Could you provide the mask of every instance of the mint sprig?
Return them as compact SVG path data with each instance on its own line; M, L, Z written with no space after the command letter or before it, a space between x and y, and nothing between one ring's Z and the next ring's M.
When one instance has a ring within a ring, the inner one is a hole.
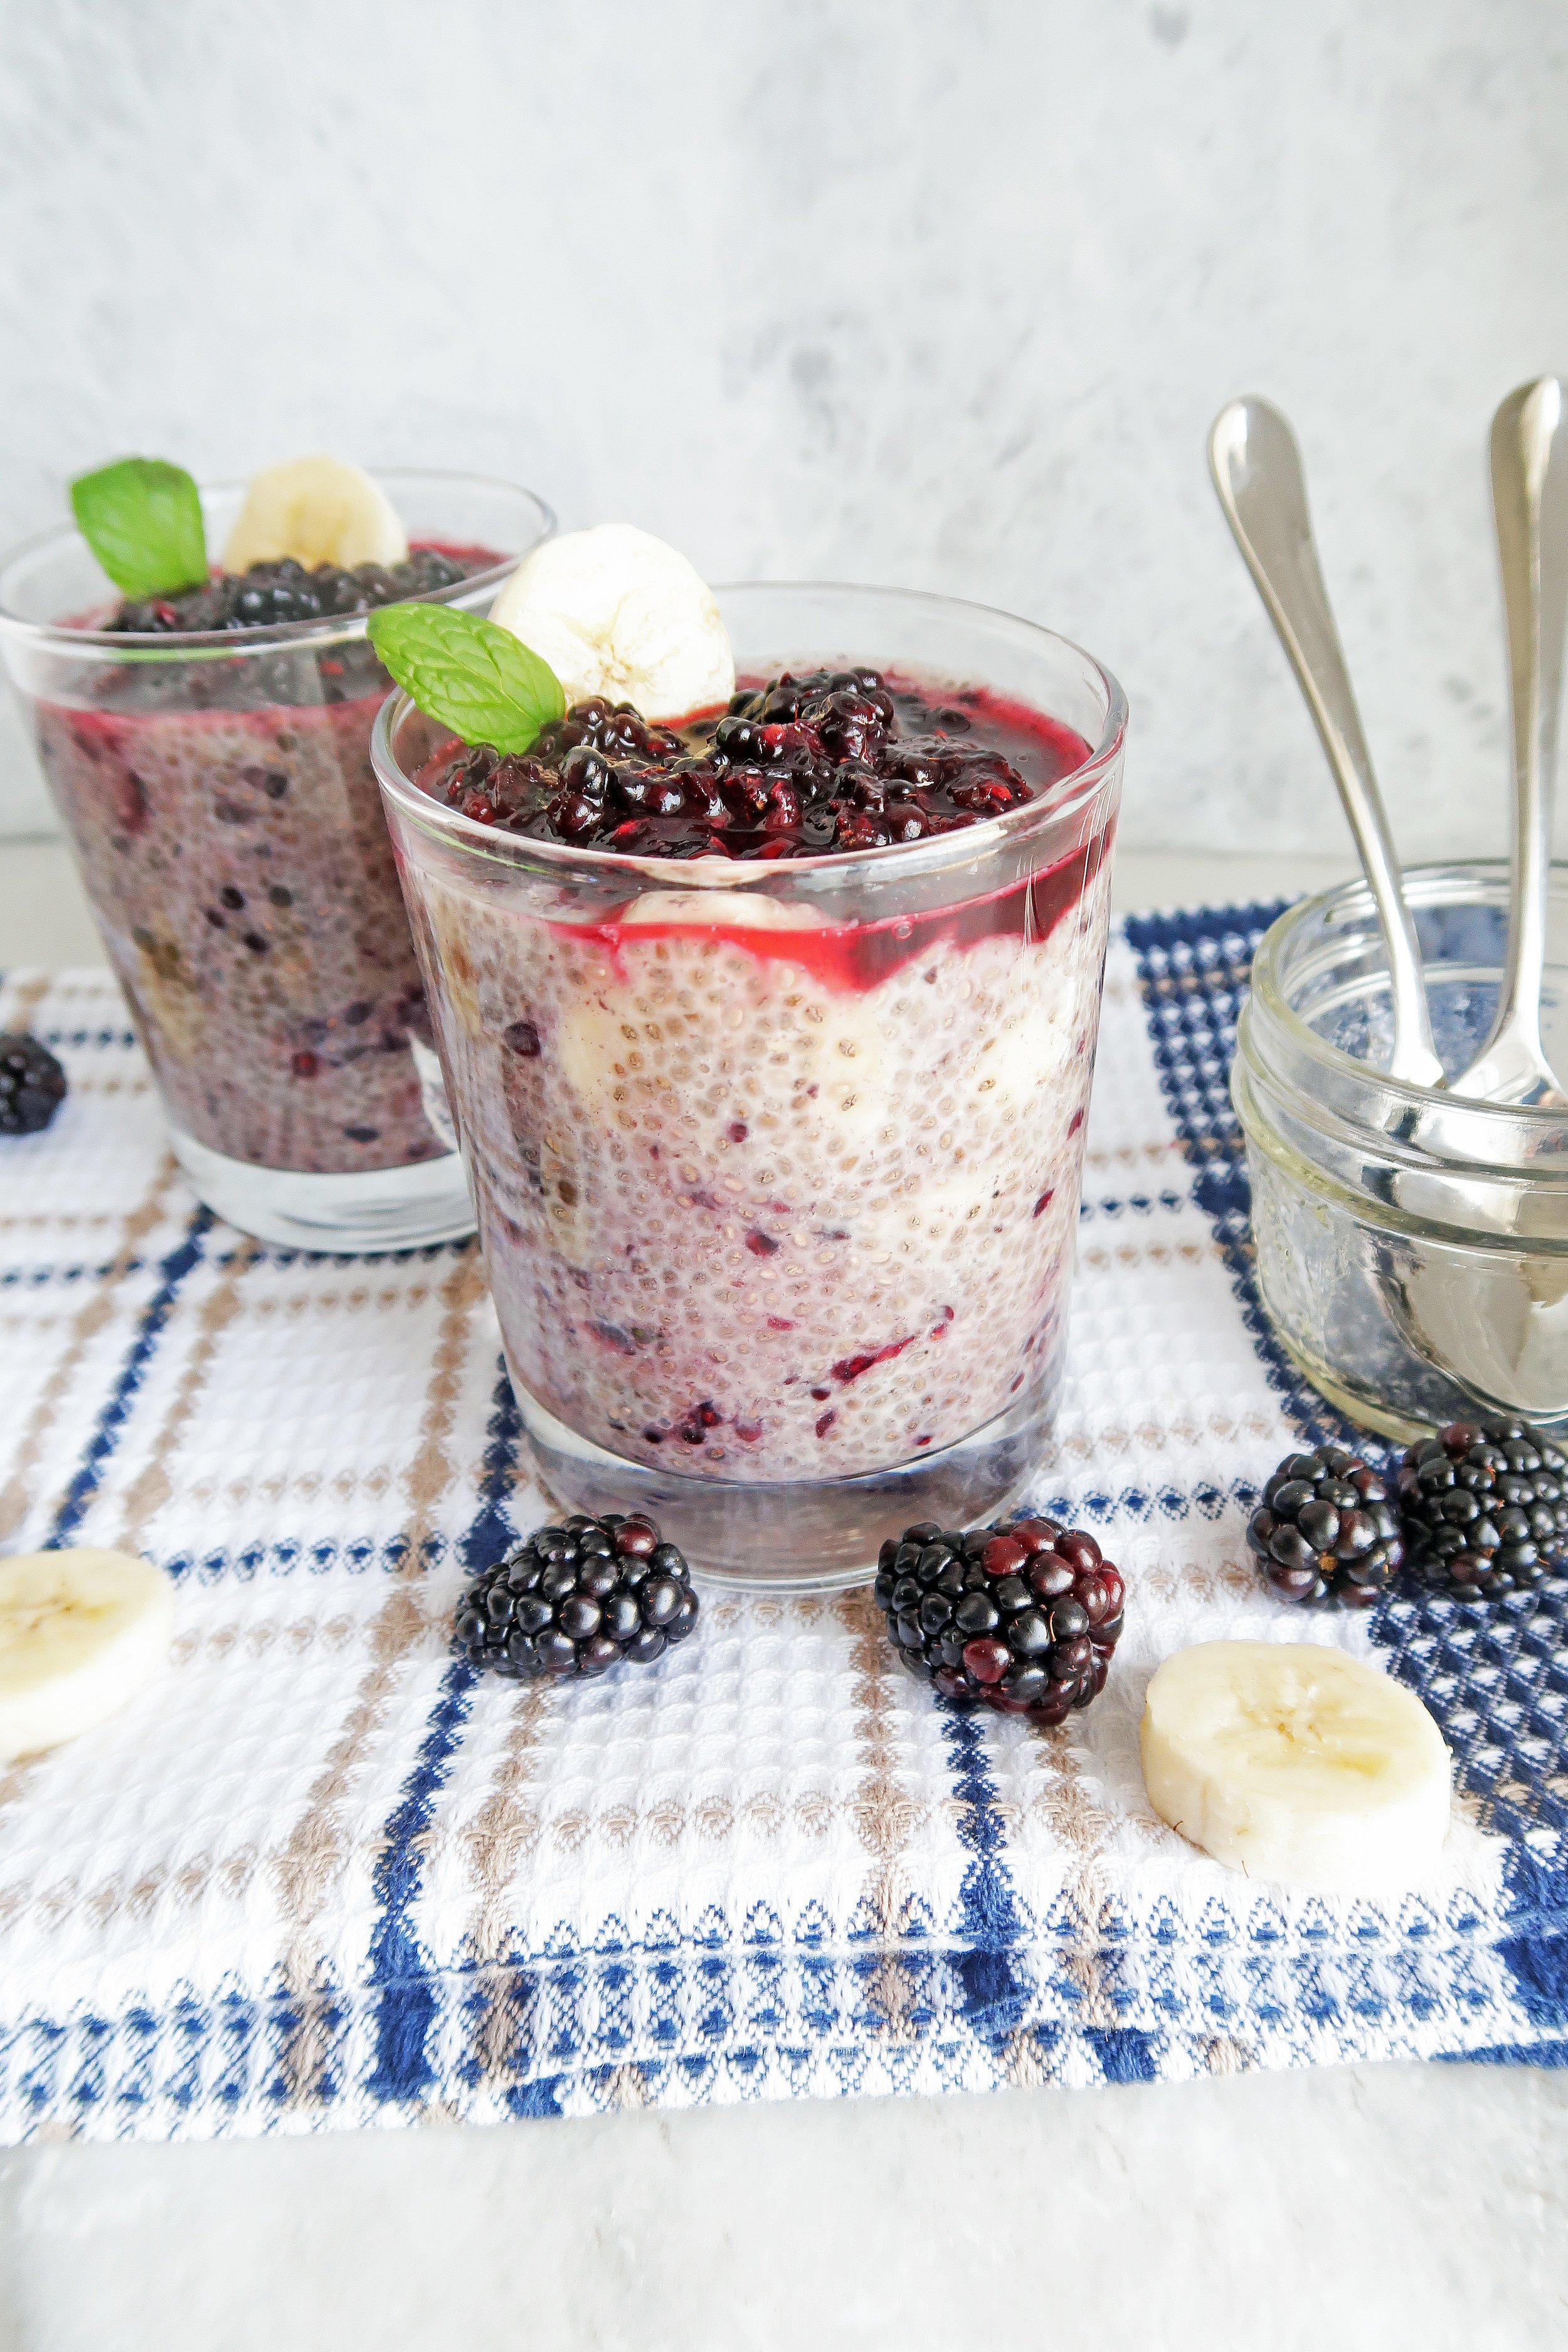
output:
M367 619L368 634L382 663L424 713L451 728L468 743L489 743L504 753L526 753L544 727L564 717L566 700L560 682L547 664L510 632L484 618L447 606L407 602L376 608Z
M162 460L132 457L76 478L69 488L70 504L79 527L108 577L124 597L136 601L175 591L206 580L207 565L204 520L197 486L186 470Z

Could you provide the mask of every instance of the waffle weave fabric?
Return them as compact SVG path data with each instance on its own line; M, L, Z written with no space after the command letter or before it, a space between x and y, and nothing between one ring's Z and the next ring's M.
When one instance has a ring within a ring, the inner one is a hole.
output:
M350 1261L260 1248L197 1209L168 1154L146 1067L105 973L14 974L0 992L0 1026L35 1029L66 1062L72 1093L44 1135L5 1144L0 1178L0 1549L86 1542L142 1550L177 1580L175 1651L167 1673L100 1730L0 1776L0 2135L204 2136L749 2099L1158 2078L1387 2056L1555 2060L1568 2050L1568 1581L1480 1612L1399 1591L1365 1620L1293 1613L1254 1577L1242 1538L1258 1487L1286 1450L1347 1432L1273 1349L1250 1285L1245 1180L1225 1081L1248 956L1273 908L1128 919L1113 940L1085 1180L1068 1398L1030 1502L1093 1529L1128 1578L1127 1628L1104 1698L1058 1730L948 1711L900 1668L867 1593L808 1600L708 1594L697 1636L658 1667L568 1688L479 1681L450 1646L450 1613L467 1575L550 1514L530 1471L472 1244ZM1152 1817L1138 1769L1137 1726L1148 1675L1176 1646L1223 1635L1342 1643L1418 1689L1455 1749L1459 1791L1448 1848L1431 1879L1381 1905L1258 1885L1210 1864Z

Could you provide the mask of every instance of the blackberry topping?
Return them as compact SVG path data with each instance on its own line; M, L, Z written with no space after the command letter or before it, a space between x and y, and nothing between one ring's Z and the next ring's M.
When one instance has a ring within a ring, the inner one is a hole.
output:
M238 630L363 613L384 604L428 595L453 586L468 575L470 566L432 549L416 549L405 562L387 568L368 563L347 570L328 564L308 569L292 558L257 563L242 573L221 575L165 596L123 603L104 627L110 632L163 635Z
M1343 1448L1332 1447L1287 1456L1265 1485L1261 1504L1247 1525L1247 1540L1264 1577L1282 1598L1300 1604L1365 1608L1379 1600L1405 1557L1399 1517L1383 1475Z
M949 1699L963 1704L980 1702L1053 1726L1101 1692L1123 1623L1123 1580L1090 1535L1035 1516L966 1531L943 1531L932 1523L917 1524L882 1545L874 1593L905 1666Z
M435 796L473 821L521 835L634 855L684 858L716 856L765 861L906 844L973 825L1031 799L1085 756L1084 746L1042 719L1037 730L1008 722L1022 755L1051 771L1032 782L991 742L973 737L976 713L951 704L934 705L921 693L866 669L781 676L761 688L740 690L723 714L694 717L674 728L651 725L631 705L591 698L542 732L529 753L502 755L490 746L458 747L437 755L419 780Z
M32 1035L23 1033L0 1033L0 1135L35 1134L47 1127L68 1089L67 1076L58 1060Z
M1460 1599L1479 1601L1531 1588L1542 1581L1548 1566L1568 1560L1568 1457L1522 1420L1500 1417L1451 1425L1405 1451L1397 1476L1410 1566L1428 1585Z
M353 635L252 646L245 634L266 625L353 615L385 604L436 595L501 559L478 547L447 552L416 547L400 565L306 568L291 559L258 563L243 573L225 574L165 596L122 604L103 627L110 632L148 634L173 640L194 632L232 633L238 661L181 657L177 641L156 661L112 666L90 681L92 698L120 711L315 708L383 697L391 682L367 637ZM260 788L275 798L289 789L286 773L265 776Z
M657 1524L646 1515L612 1513L597 1518L580 1514L537 1529L521 1549L481 1573L464 1595L454 1618L457 1640L475 1664L514 1680L599 1675L622 1659L650 1664L693 1630L700 1609L685 1558L676 1547L662 1540Z

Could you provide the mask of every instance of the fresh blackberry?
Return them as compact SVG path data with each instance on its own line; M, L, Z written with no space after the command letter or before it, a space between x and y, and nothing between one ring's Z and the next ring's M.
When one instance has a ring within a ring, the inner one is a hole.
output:
M599 1675L622 1658L650 1664L692 1631L700 1610L687 1562L677 1548L663 1541L656 1522L640 1514L577 1515L537 1529L521 1549L481 1573L464 1595L454 1618L457 1640L474 1662L515 1680Z
M1073 1708L1087 1706L1103 1687L1123 1622L1123 1580L1091 1536L1033 1516L966 1531L942 1531L933 1522L915 1525L882 1545L874 1592L905 1665L945 1697L965 1705L984 1701L1002 1712L1026 1715L1047 1725L1060 1723Z
M225 573L166 595L123 603L107 626L112 632L163 635L238 630L365 612L385 604L429 595L455 585L468 574L468 565L432 549L415 549L405 561L388 568L369 563L347 569L325 564L309 570L293 558L258 562L241 573Z
M1340 1447L1288 1455L1270 1477L1247 1530L1247 1542L1267 1580L1282 1598L1300 1604L1365 1608L1379 1600L1405 1557L1400 1520L1384 1478L1363 1461Z
M1542 1580L1549 1565L1568 1560L1568 1456L1519 1418L1500 1417L1451 1425L1405 1451L1397 1477L1410 1566L1428 1585L1461 1599L1482 1600L1532 1587Z
M65 1073L56 1056L31 1035L24 1033L0 1033L0 1135L34 1134L47 1127L68 1087Z

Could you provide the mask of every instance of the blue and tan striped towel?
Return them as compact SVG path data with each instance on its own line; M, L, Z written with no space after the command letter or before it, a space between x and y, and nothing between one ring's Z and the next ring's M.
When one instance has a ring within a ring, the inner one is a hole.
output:
M174 1662L161 1681L99 1731L0 1778L0 2132L166 2137L742 2099L1157 2077L1390 2055L1549 2058L1568 2046L1568 1585L1475 1614L1398 1597L1366 1620L1297 1619L1257 1584L1241 1541L1253 1491L1282 1452L1336 1425L1271 1348L1249 1281L1245 1182L1224 1086L1238 992L1267 908L1128 921L1113 941L1086 1180L1068 1395L1032 1499L1093 1527L1128 1575L1128 1629L1104 1699L1058 1731L947 1712L898 1668L868 1599L708 1599L698 1637L658 1669L567 1689L478 1684L448 1647L449 1614L465 1575L547 1513L523 1453L472 1245L343 1262L258 1248L199 1211L168 1157L144 1064L105 974L12 975L0 1024L37 1029L68 1063L73 1092L48 1133L6 1146L0 1173L0 1547L89 1541L144 1550L179 1582ZM1340 1642L1381 1658L1434 1706L1460 1760L1461 1796L1441 1871L1394 1904L1328 1900L1250 1884L1203 1860L1150 1815L1135 1735L1147 1675L1172 1647L1227 1633Z

